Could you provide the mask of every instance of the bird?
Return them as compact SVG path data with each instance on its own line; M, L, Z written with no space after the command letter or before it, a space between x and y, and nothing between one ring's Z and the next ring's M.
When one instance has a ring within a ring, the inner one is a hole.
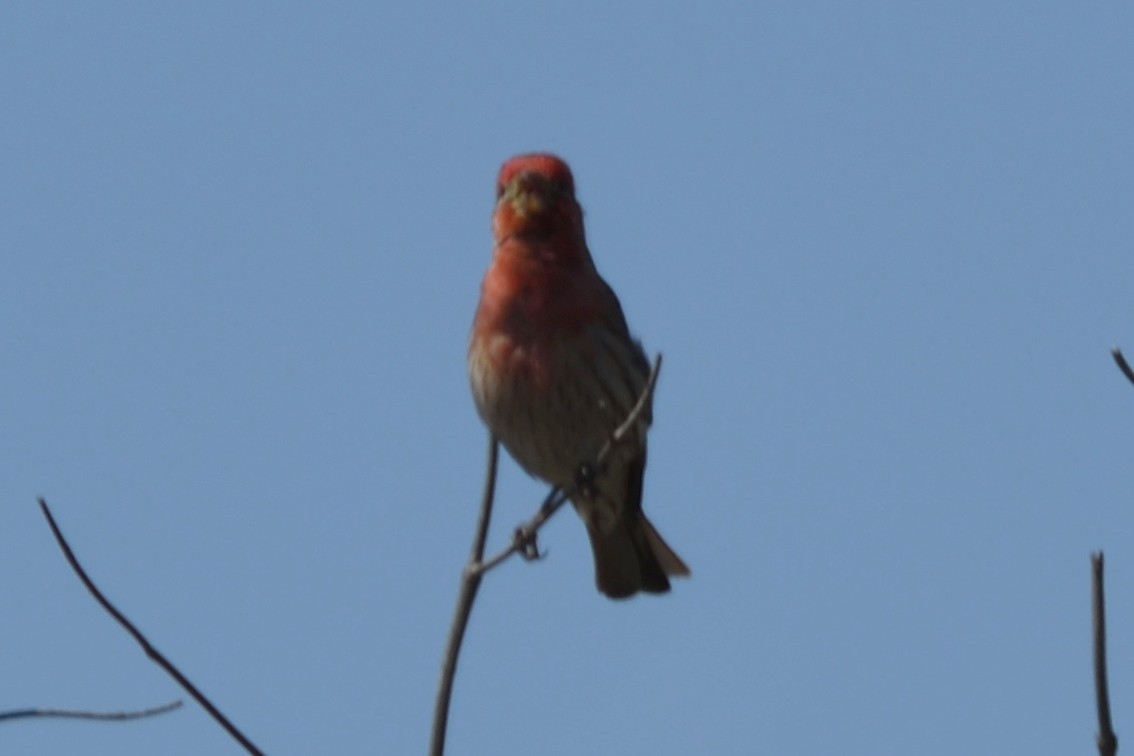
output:
M631 335L620 302L596 268L586 242L582 210L576 199L574 176L564 159L549 153L527 153L508 158L499 171L492 222L493 246L491 262L484 276L469 340L468 367L472 393L479 417L524 471L548 483L572 491L571 503L585 525L593 553L597 589L610 598L623 599L640 592L664 593L670 590L669 576L688 576L691 571L646 518L641 505L647 454L646 435L653 411L648 404L624 443L617 445L590 483L573 487L618 426L626 420L647 385L651 368L642 346Z

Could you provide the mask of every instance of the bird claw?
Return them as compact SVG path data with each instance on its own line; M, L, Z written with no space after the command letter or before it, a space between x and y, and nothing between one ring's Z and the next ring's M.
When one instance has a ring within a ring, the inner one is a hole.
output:
M528 561L533 561L539 559L542 555L539 549L537 539L537 533L533 530L521 526L516 528L513 535L513 540L516 545L516 549L522 558Z

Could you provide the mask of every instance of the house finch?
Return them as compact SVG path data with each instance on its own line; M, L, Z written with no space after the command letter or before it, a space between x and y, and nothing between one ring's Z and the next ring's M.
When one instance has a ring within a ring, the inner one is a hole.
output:
M584 463L593 462L602 446L626 419L647 384L650 366L640 344L631 337L617 296L597 272L585 242L582 211L575 198L573 177L565 161L547 153L515 156L504 164L498 177L492 226L494 238L493 258L485 276L471 334L468 360L472 393L481 418L525 471L554 485L570 488ZM572 503L585 524L593 550L598 590L619 599L641 591L658 593L670 590L668 575L689 575L689 570L646 519L641 504L650 411L648 406L627 441L614 450L592 484L573 494Z

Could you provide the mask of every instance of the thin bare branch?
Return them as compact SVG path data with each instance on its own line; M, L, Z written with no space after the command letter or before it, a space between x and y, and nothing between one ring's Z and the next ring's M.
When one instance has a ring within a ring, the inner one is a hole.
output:
M57 542L73 570L96 600L142 647L147 656L178 682L233 738L243 746L248 753L262 755L261 751L206 698L178 669L153 647L146 637L103 595L81 566L59 528L44 499L39 497L38 501Z
M1120 349L1114 346L1111 351L1113 358L1121 371L1131 383L1134 383L1134 371L1126 360Z
M55 718L78 719L105 721L121 721L137 719L154 716L166 713L183 706L181 699L175 701L159 706L141 710L113 712L104 712L50 708L37 708L0 712L0 722L11 720L27 718Z
M1104 563L1102 551L1091 554L1092 574L1092 605L1093 651L1095 689L1099 726L1096 741L1100 756L1114 756L1117 752L1117 737L1112 728L1107 677L1106 647L1105 609L1103 583Z
M463 571L454 616L446 646L436 701L431 737L430 756L439 756L443 754L452 689L459 653L472 608L483 574L474 568L482 560L488 532L493 504L498 456L498 441L490 432L484 488L481 507L469 560Z
M498 456L498 441L490 432L484 493L469 561L463 569L456 607L445 650L435 707L429 756L443 756L449 708L459 653L474 601L483 575L515 553L520 553L527 558L535 558L539 555L536 540L538 531L579 486L578 481L569 488L552 487L533 519L517 528L508 547L485 561L484 553L494 496ZM660 369L661 359L660 353L655 359L647 382L635 406L602 447L592 465L584 463L580 468L587 471L591 480L604 472L606 460L614 449L635 426L651 399Z

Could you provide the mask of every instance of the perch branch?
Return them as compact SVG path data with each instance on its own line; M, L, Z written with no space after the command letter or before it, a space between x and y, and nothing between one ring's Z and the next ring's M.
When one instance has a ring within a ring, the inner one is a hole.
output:
M538 557L537 532L578 488L581 482L591 482L604 472L606 460L614 449L634 427L650 402L660 369L661 359L660 353L655 359L646 385L633 408L624 421L611 435L600 450L592 465L587 463L580 465L580 476L572 486L565 488L553 486L534 517L516 529L509 546L485 561L484 553L494 496L498 451L498 440L490 434L487 469L481 507L469 561L463 569L456 607L444 654L431 734L430 756L443 756L448 714L458 657L473 605L483 575L515 553L520 553L529 559Z
M578 488L580 482L594 479L602 474L611 451L624 440L650 403L661 366L661 354L654 358L649 379L632 410L602 446L592 465L581 464L578 481L566 490L554 485L533 518L517 528L507 548L488 560L484 560L484 542L488 540L489 522L492 516L492 500L496 492L496 479L499 444L495 436L489 434L488 468L484 475L484 494L481 500L481 514L477 520L472 552L460 577L460 585L441 667L441 679L438 684L437 699L433 709L433 729L430 739L430 756L442 756L445 752L445 735L449 719L449 703L452 697L452 682L457 672L457 660L476 596L484 574L517 552L530 560L539 556L539 550L535 543L536 533Z
M481 507L469 561L462 573L458 598L443 660L442 669L435 707L431 737L430 754L436 756L443 754L448 714L458 657L474 601L481 582L482 573L473 568L480 563L483 556L494 498L498 453L498 440L489 432L489 444L484 488Z

